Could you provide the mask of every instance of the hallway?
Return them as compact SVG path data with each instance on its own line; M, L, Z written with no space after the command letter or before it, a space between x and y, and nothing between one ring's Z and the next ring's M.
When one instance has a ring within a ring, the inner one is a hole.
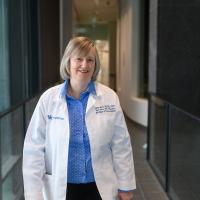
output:
M135 167L137 186L137 188L134 192L134 200L168 200L168 198L164 192L160 184L151 169L147 162L146 157L146 152L145 148L147 132L146 134L146 128L143 127L131 121L130 119L126 118L126 120L129 131L131 138L133 149Z

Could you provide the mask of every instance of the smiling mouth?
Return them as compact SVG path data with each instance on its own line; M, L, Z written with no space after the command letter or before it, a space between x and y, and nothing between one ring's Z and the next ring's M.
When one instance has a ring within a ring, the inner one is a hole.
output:
M79 70L79 72L84 73L88 73L90 71L86 70Z

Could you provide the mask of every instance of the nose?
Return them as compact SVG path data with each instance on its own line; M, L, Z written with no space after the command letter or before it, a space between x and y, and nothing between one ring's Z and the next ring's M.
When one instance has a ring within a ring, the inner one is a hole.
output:
M87 59L83 59L81 65L83 67L87 67Z

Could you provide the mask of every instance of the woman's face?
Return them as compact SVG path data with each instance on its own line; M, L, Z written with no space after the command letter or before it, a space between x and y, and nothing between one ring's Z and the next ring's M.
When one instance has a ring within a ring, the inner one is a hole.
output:
M91 50L86 56L82 56L76 55L71 56L70 61L70 79L75 79L81 81L85 81L89 82L91 79L94 72L95 66L95 54L94 50Z

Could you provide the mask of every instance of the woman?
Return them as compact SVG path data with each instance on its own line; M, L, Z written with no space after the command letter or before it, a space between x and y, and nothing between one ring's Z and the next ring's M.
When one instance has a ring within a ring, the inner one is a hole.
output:
M29 125L24 143L23 160L23 171L25 198L27 200L100 200L112 200L117 199L124 200L128 200L132 199L132 190L136 188L135 180L132 150L129 136L118 98L114 91L103 85L95 82L97 76L100 68L99 56L94 43L89 39L85 37L76 37L69 42L61 62L60 73L64 83L49 89L42 95L36 107Z

